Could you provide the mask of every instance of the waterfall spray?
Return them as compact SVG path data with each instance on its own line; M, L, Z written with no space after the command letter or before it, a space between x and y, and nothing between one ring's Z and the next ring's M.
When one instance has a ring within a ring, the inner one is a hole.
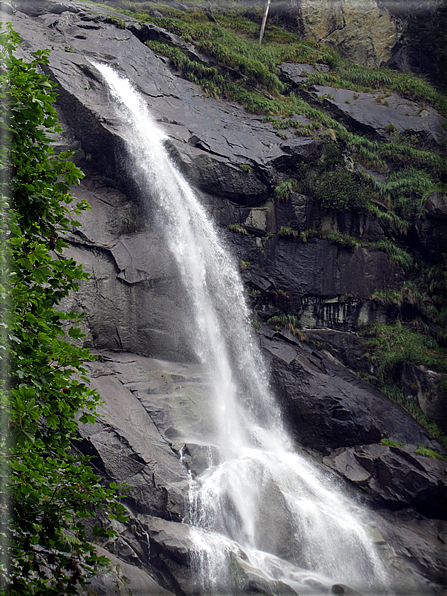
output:
M123 130L133 168L150 192L152 200L159 211L167 244L176 262L194 318L193 349L211 380L209 400L215 420L215 435L212 441L219 455L199 477L190 482L188 519L195 548L191 558L192 569L197 573L196 592L204 594L239 593L234 569L241 561L289 587L291 594L329 593L332 584L339 582L360 590L386 593L387 577L379 557L361 519L361 511L328 481L314 464L295 452L283 426L279 409L269 388L268 377L252 326L239 271L220 238L216 228L192 189L170 160L164 144L167 137L157 128L143 99L130 83L107 65L94 64L107 82L119 116L127 130Z

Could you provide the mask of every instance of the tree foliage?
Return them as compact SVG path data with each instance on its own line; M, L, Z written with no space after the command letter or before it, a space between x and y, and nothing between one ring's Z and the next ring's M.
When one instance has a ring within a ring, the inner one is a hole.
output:
M78 183L84 174L68 159L72 153L54 154L48 133L60 132L57 114L53 105L56 97L55 86L43 73L42 66L48 63L47 52L39 50L29 64L13 55L20 39L11 26L0 32L0 129L10 140L1 144L1 237L0 262L3 272L0 282L1 310L0 314L2 379L0 387L2 423L1 448L2 527L0 532L2 555L0 592L15 594L73 594L106 559L99 557L87 539L83 519L100 515L107 525L107 517L120 516L124 508L115 501L115 486L103 487L85 459L75 449L78 424L95 420L95 409L100 401L100 395L89 388L83 361L90 359L89 351L73 344L83 336L76 324L80 317L73 312L65 312L57 305L88 276L74 260L64 255L64 233L78 223L72 218L89 206L82 201L74 205L69 185ZM95 530L98 535L112 532L103 528ZM66 341L66 331L72 340Z

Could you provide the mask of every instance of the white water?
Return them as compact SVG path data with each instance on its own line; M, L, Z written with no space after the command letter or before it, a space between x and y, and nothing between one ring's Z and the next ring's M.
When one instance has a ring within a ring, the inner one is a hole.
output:
M203 594L238 592L234 562L245 558L248 565L261 571L267 577L281 580L300 593L329 593L333 583L342 583L367 592L386 592L386 574L361 519L361 511L325 479L321 472L304 457L294 453L269 387L266 372L251 324L238 269L219 238L216 228L188 184L170 160L164 146L165 135L155 125L143 99L131 85L108 66L95 64L107 82L119 116L123 122L132 168L148 188L163 217L166 241L177 263L193 314L194 328L192 340L195 353L212 379L212 393L209 397L215 419L216 432L213 442L220 452L218 465L211 465L200 477L191 482L188 517L194 548L191 564L197 574L196 589Z

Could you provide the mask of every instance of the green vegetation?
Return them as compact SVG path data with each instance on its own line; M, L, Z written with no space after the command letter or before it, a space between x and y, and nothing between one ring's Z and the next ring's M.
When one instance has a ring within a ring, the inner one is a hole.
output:
M388 69L368 69L354 64L348 61L339 61L334 69L328 72L322 72L314 73L306 79L305 86L320 85L326 85L363 92L372 92L376 91L387 92L392 91L418 102L427 102L447 116L447 98L443 94L436 90L423 78L407 73L403 73Z
M247 228L245 228L239 224L230 224L229 226L228 224L228 229L233 232L239 233L245 235L249 234L248 233L246 229Z
M60 130L56 111L52 105L56 96L53 84L40 68L48 62L47 53L39 50L28 64L14 55L20 36L10 29L0 31L0 123L3 134L9 136L9 142L1 142L1 183L0 192L1 230L0 260L2 268L0 316L2 378L0 382L0 403L2 424L0 457L2 498L0 544L1 548L0 586L10 594L20 596L35 594L75 594L107 559L98 556L87 538L83 520L100 516L102 528L94 525L96 536L113 536L109 520L116 518L122 522L124 508L116 502L117 485L107 488L101 485L85 457L79 456L76 447L78 425L96 420L95 408L100 402L100 395L89 388L84 361L91 358L88 350L76 346L83 335L77 326L81 317L73 312L63 312L57 305L88 276L73 260L63 255L65 231L78 223L72 218L88 207L83 201L74 205L69 188L83 177L82 172L69 160L70 152L54 156L48 134Z
M391 447L397 447L404 446L404 443L397 442L390 440L386 438L383 438L380 442L381 445L383 445Z
M251 265L251 263L247 261L240 259L239 263L240 269L243 272L249 269Z
M420 330L411 328L403 324L389 325L378 323L366 327L361 333L366 339L362 346L365 352L365 356L374 366L375 374L380 381L385 382L392 379L399 366L406 363L422 364L441 372L447 372L447 361L445 352L438 348L435 339L429 335L423 334Z
M289 199L291 193L295 191L298 187L298 182L294 179L289 179L282 182L276 187L274 192L276 199L281 201L285 201Z
M304 333L299 329L299 324L298 319L294 315L281 313L272 317L268 319L267 323L274 326L275 330L280 331L282 328L298 336L301 340L305 341L306 337Z
M414 452L415 455L420 455L425 457L429 457L442 460L446 459L446 458L432 449L426 448L419 444L417 448ZM381 445L392 447L400 447L405 445L404 443L396 442L386 438L383 438L380 442Z
M447 449L447 437L431 419L425 414L417 403L405 396L395 383L391 383L380 385L381 391L391 399L400 405L416 420L427 429L431 436ZM368 380L375 382L377 380L371 376Z
M298 238L299 236L299 232L290 228L290 226L283 226L278 230L278 235L282 237L289 237Z
M323 207L328 209L343 210L351 209L360 210L366 205L371 194L370 188L364 179L358 177L352 173L346 170L337 170L329 172L315 184L314 193Z
M446 459L445 457L438 453L428 448L423 447L420 443L414 453L417 455L420 455L425 457L429 457L442 460Z

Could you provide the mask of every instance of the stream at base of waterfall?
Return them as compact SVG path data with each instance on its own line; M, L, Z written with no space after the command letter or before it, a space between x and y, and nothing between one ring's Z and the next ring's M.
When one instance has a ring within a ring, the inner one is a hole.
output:
M393 594L393 587L371 536L371 526L365 519L367 512L346 497L333 480L306 457L296 452L282 422L280 412L269 386L268 376L252 325L238 268L197 196L169 158L165 145L166 137L155 124L144 100L135 88L108 65L94 63L107 83L127 143L129 167L137 183L151 198L151 206L178 268L184 288L189 318L185 323L190 330L191 346L210 379L210 391L207 406L212 428L211 436L190 438L211 445L208 468L198 477L191 476L185 524L189 525L192 548L190 561L194 594L241 594L239 578L255 570L258 577L277 582L277 594L337 594L333 584L343 584L364 594Z

